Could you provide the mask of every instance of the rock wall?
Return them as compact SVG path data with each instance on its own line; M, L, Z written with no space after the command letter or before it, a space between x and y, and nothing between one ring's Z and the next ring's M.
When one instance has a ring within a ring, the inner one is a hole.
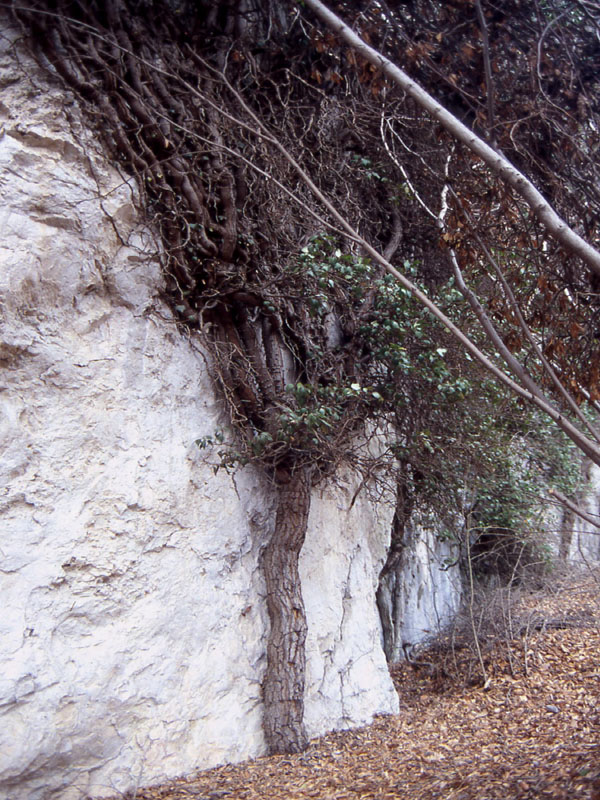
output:
M193 442L224 424L199 342L181 335L159 297L161 279L153 236L137 223L135 186L108 166L85 130L73 100L47 82L6 31L0 46L0 223L3 234L0 244L0 436L3 453L1 466L0 619L0 797L15 800L67 799L107 795L221 763L260 755L264 750L260 688L264 667L267 618L257 556L272 523L274 498L269 487L253 469L218 475ZM300 570L308 616L306 718L309 735L368 722L375 713L396 712L397 702L381 646L374 592L389 538L391 508L370 503L362 492L353 505L354 484L341 480L315 492Z
M572 564L585 568L600 563L600 529L564 508L558 515L559 519L559 539L557 548L559 556ZM578 505L585 512L600 523L600 468L592 463L588 459L584 459L582 466L582 474L581 489L578 495Z
M450 623L460 607L463 592L456 547L449 542L440 540L431 529L415 522L406 525L401 556L395 568L382 578L378 594L378 606L385 633L385 649L388 660L393 663L402 660L406 657L405 647L409 649L418 644L436 636Z

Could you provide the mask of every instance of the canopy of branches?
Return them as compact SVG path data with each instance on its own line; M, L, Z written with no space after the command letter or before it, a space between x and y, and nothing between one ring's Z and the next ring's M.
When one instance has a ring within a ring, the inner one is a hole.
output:
M395 283L315 197L316 187L359 235L423 289L486 353L496 353L457 283L459 277L475 293L504 346L545 391L556 391L544 358L578 404L600 401L600 278L552 241L527 204L378 69L326 29L303 3L245 0L220 3L180 0L36 0L13 8L62 80L78 94L117 163L142 186L146 215L164 241L166 293L181 324L202 333L212 349L214 370L240 436L237 445L222 452L225 462L258 461L280 480L300 466L320 476L345 459L366 470L370 467L354 445L382 423L389 431L387 452L415 491L463 473L492 475L499 458L514 459L514 439L540 427L516 401L508 398L401 287ZM588 0L409 0L394 2L336 2L335 11L367 41L413 76L463 122L526 173L567 222L594 245L599 241L600 8Z

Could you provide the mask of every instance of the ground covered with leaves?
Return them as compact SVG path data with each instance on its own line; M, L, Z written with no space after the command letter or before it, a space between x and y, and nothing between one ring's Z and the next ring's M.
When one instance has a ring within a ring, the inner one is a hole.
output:
M559 583L549 590L524 593L506 616L505 635L482 644L482 659L487 679L482 686L481 665L472 641L458 635L415 656L415 664L404 663L392 669L402 708L398 717L383 716L364 728L331 734L312 741L308 749L300 755L266 757L238 765L226 765L168 785L136 791L135 800L172 800L232 798L247 800L302 800L315 797L330 800L389 800L393 798L461 800L600 799L600 586L599 577L591 574Z

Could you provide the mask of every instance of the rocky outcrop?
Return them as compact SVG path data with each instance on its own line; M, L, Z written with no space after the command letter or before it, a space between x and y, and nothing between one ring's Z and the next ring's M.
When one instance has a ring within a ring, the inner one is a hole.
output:
M549 529L557 531L555 546L555 552L561 559L585 568L600 562L600 528L596 527L589 521L575 514L569 509L561 507L559 511L554 513L554 521L550 520ZM589 520L596 520L600 525L600 468L592 463L587 459L582 459L580 488L576 498L579 508L587 515Z
M391 663L403 660L412 647L441 633L452 620L459 609L462 597L462 583L458 563L458 551L456 545L440 539L432 529L414 522L406 525L399 559L393 569L382 575L377 596L379 611L383 627L386 656Z
M268 622L257 558L273 521L274 495L265 480L249 467L230 475L214 472L209 458L193 443L225 424L199 341L181 334L160 297L161 280L156 241L138 219L135 185L109 166L87 133L72 99L48 83L25 55L14 48L11 33L2 40L0 81L2 86L0 294L3 314L0 329L2 477L0 499L1 672L0 797L31 800L106 795L227 761L236 761L263 753L261 687ZM306 721L308 735L367 722L376 714L398 710L381 645L374 593L389 537L391 509L383 503L376 506L347 479L315 491L300 568L308 621Z

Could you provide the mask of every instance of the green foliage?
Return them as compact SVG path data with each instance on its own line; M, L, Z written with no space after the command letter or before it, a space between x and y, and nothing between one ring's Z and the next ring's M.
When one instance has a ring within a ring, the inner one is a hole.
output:
M367 157L354 154L351 159L352 164L356 165L363 176L365 178L370 181L376 181L384 184L390 182L390 179L384 175L380 174L385 168L381 165L374 166L372 160Z
M288 274L302 283L308 312L317 332L306 365L306 376L323 375L322 364L326 355L339 364L347 346L342 339L327 348L325 343L327 320L332 318L352 329L353 367L337 373L335 380L308 378L286 385L285 402L280 403L275 426L268 431L253 431L249 453L220 450L223 466L268 458L282 446L298 453L323 452L335 447L341 430L350 420L383 424L390 433L385 451L388 468L403 485L410 509L418 510L422 522L436 528L443 537L459 542L468 528L480 544L480 565L486 563L482 553L497 546L498 539L512 547L524 531L535 527L541 510L540 497L551 485L569 495L575 488L579 465L578 454L550 420L511 397L470 359L396 280L373 265L369 259L343 249L332 235L314 236L288 266ZM427 289L449 317L456 314L458 293L452 278ZM403 270L418 284L421 264L405 260Z
M296 273L301 273L311 286L310 309L321 316L334 308L334 293L343 298L342 313L349 308L356 314L359 323L356 338L361 348L371 356L365 370L374 383L379 383L376 399L380 393L392 406L403 401L402 387L411 376L432 386L446 398L454 400L461 399L472 387L469 381L449 367L446 356L450 345L441 343L447 337L424 309L417 305L408 291L394 277L375 268L368 258L341 251L332 236L312 237L308 245L303 248L296 264L289 268ZM458 295L451 278L447 283L437 288L437 299L442 307L451 305ZM406 260L403 265L403 272L418 282L419 263Z
M378 274L367 260L342 253L331 239L315 239L303 252L302 264L321 281L325 272L331 285L343 286L345 297L355 305L362 320L358 333L362 348L370 357L364 381L370 386L364 402L370 403L370 415L394 417L396 434L388 446L400 465L399 479L424 520L457 542L465 535L465 517L478 542L480 565L500 571L513 564L529 532L539 528L544 509L542 497L551 486L571 495L579 479L580 453L549 419L510 396L469 359L423 310L415 306L409 292L390 276ZM437 302L449 316L454 315L458 293L452 279L434 287ZM420 264L404 261L403 270L418 283ZM493 566L484 554L500 550ZM368 314L361 313L367 298L371 305Z

